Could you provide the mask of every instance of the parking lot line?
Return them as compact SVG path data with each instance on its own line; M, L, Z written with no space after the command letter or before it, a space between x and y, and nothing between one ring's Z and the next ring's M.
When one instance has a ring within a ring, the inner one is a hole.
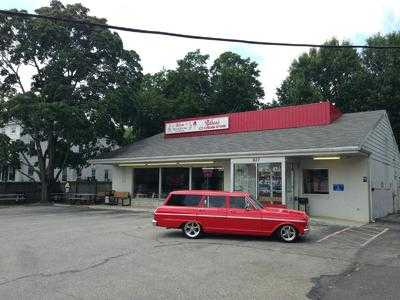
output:
M375 239L386 232L387 230L388 232L389 228L385 228L384 230L372 237L364 243L361 246L363 247L374 240Z
M371 227L364 225L365 226L356 227L357 229L370 230L381 231L382 227Z
M331 237L330 241L333 241L341 244L342 245L346 245L354 247L358 246L363 242L361 241L356 241L352 239L347 238L346 236L341 235L337 235L333 237Z
M376 235L374 234L373 234L361 231L357 228L358 229L350 229L347 231L352 232L353 232L369 236L371 237Z
M343 229L335 232L324 237L317 241L317 243L319 243L325 240L338 234L346 231L350 229L352 227L347 227Z

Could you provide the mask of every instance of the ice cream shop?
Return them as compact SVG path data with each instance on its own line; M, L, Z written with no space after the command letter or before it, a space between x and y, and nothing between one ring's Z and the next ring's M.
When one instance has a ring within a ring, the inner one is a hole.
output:
M113 165L113 187L114 191L129 192L135 198L145 199L164 198L170 191L198 189L238 191L247 191L267 206L285 206L296 209L307 209L311 216L325 217L366 222L395 211L399 209L400 156L387 114L384 110L352 113L343 113L332 103L326 101L318 103L228 114L196 117L165 122L164 132L128 145L92 161L95 164Z

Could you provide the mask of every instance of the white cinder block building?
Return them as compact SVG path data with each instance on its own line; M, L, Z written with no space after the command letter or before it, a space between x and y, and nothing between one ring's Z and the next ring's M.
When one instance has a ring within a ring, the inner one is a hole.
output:
M112 181L112 167L101 165L92 165L80 170L77 170L69 168L65 168L60 175L59 181L63 182L68 181L85 180L88 178L96 178L97 181ZM35 179L38 183L40 180L37 174L32 171L34 170L30 168L24 163L19 170L15 170L12 168L8 168L0 169L0 182L28 182L33 180L23 174L27 174ZM26 135L22 135L22 127L16 123L9 123L7 126L0 128L0 133L5 134L13 140L21 140L27 144L32 140L30 136ZM38 161L36 156L31 156L27 158L31 164L33 164ZM46 144L44 144L42 148L46 148ZM54 173L58 173L57 169Z
M134 143L93 161L98 165L113 166L113 190L131 192L140 197L165 197L171 190L188 189L240 190L250 192L261 201L270 205L283 204L296 209L305 197L308 201L310 215L366 222L399 210L399 189L400 155L386 111L374 111L342 114L334 105L328 102L255 111L168 121L165 125L165 132Z

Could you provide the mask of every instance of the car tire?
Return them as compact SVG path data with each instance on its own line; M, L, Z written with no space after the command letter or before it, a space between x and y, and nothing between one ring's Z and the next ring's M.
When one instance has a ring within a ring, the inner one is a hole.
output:
M186 237L190 239L195 239L200 237L202 233L202 229L199 223L192 221L188 222L187 222L182 226L182 230L185 236Z
M294 226L289 224L287 224L280 227L277 232L280 239L285 242L290 243L296 241L298 238L298 232Z

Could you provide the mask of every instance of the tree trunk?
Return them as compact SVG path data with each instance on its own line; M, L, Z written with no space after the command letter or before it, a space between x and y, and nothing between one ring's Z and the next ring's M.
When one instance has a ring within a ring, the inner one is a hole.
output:
M49 194L49 188L48 184L46 180L42 180L41 185L41 203L49 203L50 199Z

